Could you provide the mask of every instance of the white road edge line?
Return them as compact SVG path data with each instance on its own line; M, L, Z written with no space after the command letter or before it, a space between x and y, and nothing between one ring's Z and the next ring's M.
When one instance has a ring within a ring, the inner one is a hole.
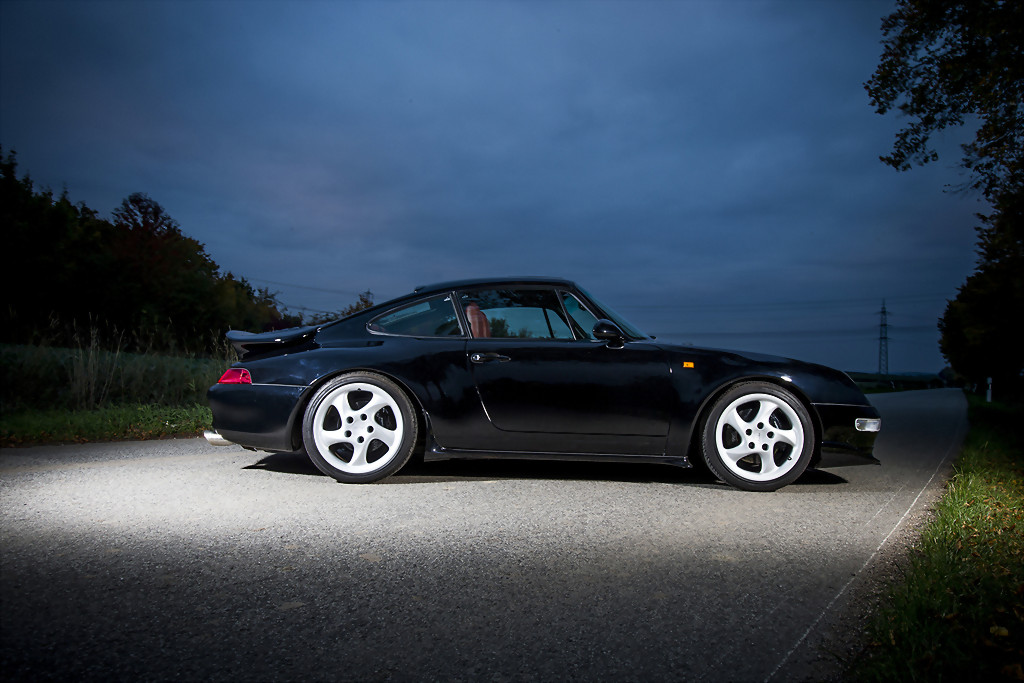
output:
M912 503L894 526L860 568L842 587L824 608L775 668L764 680L767 683L773 678L786 663L837 601L872 562L889 539L903 523L910 513L916 506L919 499L928 488L938 473L950 458L950 453L955 447L951 444L929 479L919 492ZM959 422L954 435L959 435L965 429L966 413ZM962 444L962 438L956 440L957 451Z
M901 485L890 497L867 522L862 525L864 527L869 526L885 508L889 506L898 494L903 491L906 487L905 485Z

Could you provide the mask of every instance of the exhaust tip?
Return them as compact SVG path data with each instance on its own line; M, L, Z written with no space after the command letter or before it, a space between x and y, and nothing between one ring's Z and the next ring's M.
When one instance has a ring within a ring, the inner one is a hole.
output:
M234 445L234 443L226 439L214 430L204 430L204 438L211 444L215 446L227 446Z

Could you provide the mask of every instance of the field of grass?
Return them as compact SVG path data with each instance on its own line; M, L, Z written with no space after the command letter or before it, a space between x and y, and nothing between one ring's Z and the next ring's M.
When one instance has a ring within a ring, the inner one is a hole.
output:
M0 446L13 446L40 443L157 438L180 435L197 435L210 426L211 416L205 400L206 389L215 383L231 361L227 358L176 357L150 353L128 353L102 350L93 343L83 347L70 349L47 346L0 345Z
M1019 426L1024 422L1024 407L986 404L972 398L970 410L971 429L947 489L904 572L905 581L893 587L870 630L872 642L864 658L851 673L857 681L973 681L1024 680L1024 443Z

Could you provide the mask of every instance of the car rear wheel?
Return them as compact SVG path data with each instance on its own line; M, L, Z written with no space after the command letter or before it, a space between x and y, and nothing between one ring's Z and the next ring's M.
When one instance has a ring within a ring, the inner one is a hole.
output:
M307 407L303 421L303 442L308 455L318 469L339 481L347 483L370 483L384 478L399 470L408 460L416 442L417 423L412 404L401 388L387 378L369 373L351 373L331 380L317 392Z
M725 482L747 491L773 491L796 480L808 466L813 452L814 434L813 424L805 407L793 394L775 385L749 381L733 387L716 401L703 426L702 442L704 459L712 473Z

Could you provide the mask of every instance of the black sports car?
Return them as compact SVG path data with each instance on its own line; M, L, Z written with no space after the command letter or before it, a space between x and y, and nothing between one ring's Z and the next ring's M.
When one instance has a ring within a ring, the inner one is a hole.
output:
M719 479L745 490L770 491L791 483L809 467L873 462L872 449L881 418L848 376L830 368L776 357L662 344L647 336L570 281L551 278L502 278L457 281L421 287L408 295L327 324L259 334L231 331L226 335L241 357L208 392L215 431L206 432L211 443L274 451L304 450L321 471L342 482L369 483L396 473L419 448L426 461L455 458L523 458L664 463L688 468L699 457Z

